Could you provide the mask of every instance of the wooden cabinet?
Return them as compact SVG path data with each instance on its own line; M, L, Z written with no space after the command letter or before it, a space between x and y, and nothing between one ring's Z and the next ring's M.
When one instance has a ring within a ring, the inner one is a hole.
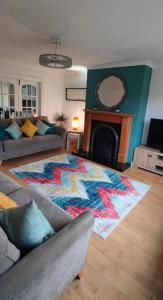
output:
M148 169L153 170L155 166L155 154L147 151L146 153L145 151L145 155L144 168Z
M141 150L143 149L137 148L135 150L134 156L134 160L133 164L137 166L138 167L142 167L143 169L145 162L145 158L146 154L145 151Z
M163 153L159 153L161 152L158 150L147 147L140 145L142 146L138 146L135 150L134 156L134 160L133 165L137 166L137 167L141 168L163 175Z
M70 150L74 150L76 151L80 150L81 146L83 132L79 130L77 130L69 129L67 132L66 147L67 150L71 152ZM74 141L75 139L76 143L75 147L74 146ZM75 149L73 148L77 148Z

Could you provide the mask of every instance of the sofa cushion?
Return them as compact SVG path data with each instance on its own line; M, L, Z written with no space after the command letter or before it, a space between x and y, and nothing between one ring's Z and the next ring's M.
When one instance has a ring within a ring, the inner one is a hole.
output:
M9 135L8 134L5 130L7 126L4 124L0 124L0 141L3 141L9 138Z
M49 134L47 135L41 136L37 136L38 144L40 147L44 147L48 148L48 147L50 148L54 146L56 148L61 146L61 137L57 135L53 134Z
M11 137L12 138L16 140L20 138L22 135L22 133L16 121L14 119L13 121L5 130Z
M3 142L4 153L5 152L11 153L13 152L22 150L21 151L23 152L23 148L25 153L28 149L29 147L31 150L31 147L37 144L37 140L34 136L34 138L22 137L22 138L18 140L14 140L10 139Z
M5 256L0 254L0 276L5 273L8 269L12 267L14 263L12 260Z
M4 194L5 193L0 192L0 209L5 209L15 207L17 207L17 205L15 201L14 201Z
M35 201L31 201L23 206L2 210L0 212L0 224L10 240L17 248L24 252L31 250L40 244L48 238L54 234L54 231L50 224L46 218L43 214L37 207Z
M52 123L50 123L45 120L43 121L49 128L46 133L47 134L55 134L55 127L56 125Z
M32 200L30 199L35 199L37 206L48 220L53 228L57 231L61 229L65 226L72 221L73 218L64 210L47 198L36 191L30 188L22 188L10 194L10 197L19 205L23 205L30 202Z
M13 264L19 260L20 256L20 252L8 239L3 229L0 226L0 275L1 275L9 269Z
M3 194L9 195L9 194L19 190L21 188L20 184L19 184L15 181L4 174L5 173L0 172L0 192L5 193Z
M48 131L49 127L41 121L38 119L36 123L36 127L38 128L37 133L38 134L42 136L45 135L46 132Z
M21 128L22 132L27 136L31 138L33 137L36 132L37 132L38 128L34 125L32 123L29 119L26 119L24 124Z

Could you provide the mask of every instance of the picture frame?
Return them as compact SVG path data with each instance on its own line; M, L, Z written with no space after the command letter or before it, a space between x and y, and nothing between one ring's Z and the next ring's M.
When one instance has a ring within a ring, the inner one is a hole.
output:
M66 88L66 100L69 101L86 101L86 88Z

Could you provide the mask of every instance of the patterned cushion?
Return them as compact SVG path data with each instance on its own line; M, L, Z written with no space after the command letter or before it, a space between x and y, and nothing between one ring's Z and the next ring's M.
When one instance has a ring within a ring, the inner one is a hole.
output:
M55 124L47 122L46 120L43 121L49 128L46 133L47 134L55 134Z
M37 133L42 136L45 135L46 132L48 131L49 127L41 121L38 119L36 123L36 126L38 129Z
M0 228L0 275L1 275L5 272L16 262L17 262L20 257L20 252L8 239L5 233L1 227Z
M16 247L25 253L26 252L32 249L40 244L49 237L54 234L54 231L50 224L46 218L43 214L37 207L35 201L31 201L23 206L2 210L0 212L0 224L10 240Z
M12 124L5 129L5 130L11 137L11 138L15 139L19 139L22 135L22 133L16 121L14 119L12 123Z
M17 207L17 205L14 201L4 194L0 192L0 209L6 209L10 208Z
M36 132L37 132L38 128L34 125L32 123L29 119L26 119L24 124L21 128L22 132L27 136L31 138L33 137Z

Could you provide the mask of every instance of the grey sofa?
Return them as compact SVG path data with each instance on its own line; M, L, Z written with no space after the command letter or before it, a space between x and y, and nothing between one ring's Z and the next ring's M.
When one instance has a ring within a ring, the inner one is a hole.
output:
M0 300L53 300L58 299L64 289L81 271L85 264L88 244L91 235L93 224L93 217L89 212L85 212L75 219L73 219L64 211L56 205L49 201L33 190L29 188L25 189L4 174L0 172L0 192L4 193L14 200L18 205L22 205L33 199L55 229L57 233L47 241L33 250L21 259L2 275L0 277Z
M66 131L62 128L60 128L56 126L55 129L55 134L49 134L42 136L36 135L35 134L33 138L25 137L25 136L17 140L12 139L12 138L7 139L4 141L0 141L0 161L1 161L22 156L32 154L34 153L61 147L64 147L65 143L65 139ZM32 122L34 124L36 123L38 118L43 121L44 120L48 121L48 118L45 116L38 116L40 117L35 117L29 118ZM9 125L10 125L13 119L0 119L0 124ZM17 118L19 119L15 119L19 125L20 126L24 124L25 119L21 118Z

